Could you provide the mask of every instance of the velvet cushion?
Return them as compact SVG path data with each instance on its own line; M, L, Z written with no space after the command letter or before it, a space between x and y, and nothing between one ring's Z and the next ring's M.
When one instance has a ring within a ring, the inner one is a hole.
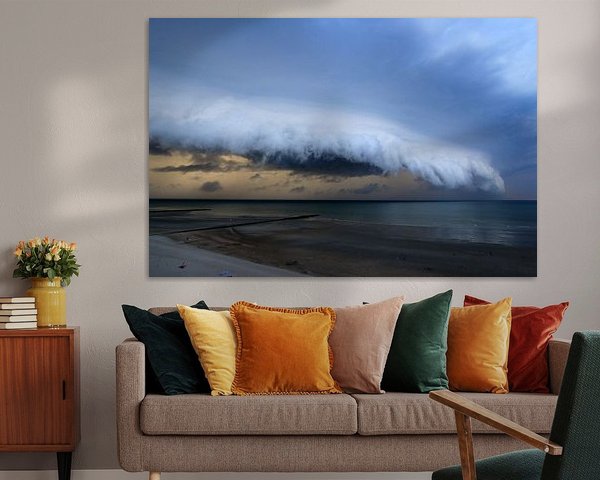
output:
M245 302L237 302L229 308L237 337L236 371L232 389L234 394L242 395L255 394L288 394L341 393L339 387L331 376L332 356L328 341L329 336L335 324L335 312L329 307L312 308L300 310L259 306Z
M215 311L192 308L181 305L176 305L184 323L203 370L211 388L211 395L230 395L235 372L236 336L229 312L223 311Z
M508 359L508 379L510 391L518 392L549 393L548 344L559 327L569 303L564 302L559 304L544 307L522 306L513 306L511 310L512 318ZM466 295L464 299L465 306L490 304L490 302Z
M155 315L145 310L129 305L122 305L123 313L131 331L136 338L145 345L147 365L151 366L147 373L151 371L154 378L150 377L148 381L149 385L155 384L160 387L160 392L169 395L193 393L208 393L210 389L187 332L183 321L177 312L170 312L160 316ZM207 305L202 301L193 306L196 308L208 309Z
M506 298L494 304L465 307L455 307L451 309L448 330L447 371L450 389L461 391L500 393L508 393L507 367L511 322L511 298Z
M365 305L339 308L335 308L336 319L334 328L329 340L334 360L332 372L333 377L344 391L351 393L382 393L381 382L392 339L394 328L403 303L403 297L396 297L381 302Z
M453 291L449 290L418 302L403 304L394 332L390 350L383 375L382 388L387 391L425 393L430 391L449 388L446 370L447 333L449 311Z

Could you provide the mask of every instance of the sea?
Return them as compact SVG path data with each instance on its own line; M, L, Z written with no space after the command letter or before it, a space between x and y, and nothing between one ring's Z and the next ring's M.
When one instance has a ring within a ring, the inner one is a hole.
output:
M149 205L151 213L161 209L161 218L169 214L164 210L191 210L186 213L186 228L200 227L208 219L246 217L285 217L301 215L319 215L320 219L359 223L367 226L371 224L405 227L407 237L414 235L425 241L449 241L535 248L537 244L537 201L298 201L216 200L167 200L151 199ZM152 227L154 215L150 215L150 231Z

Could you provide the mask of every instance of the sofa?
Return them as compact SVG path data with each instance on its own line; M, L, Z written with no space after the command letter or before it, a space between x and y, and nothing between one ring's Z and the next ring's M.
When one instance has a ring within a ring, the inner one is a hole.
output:
M159 472L290 472L429 471L457 463L459 457L452 411L430 400L426 394L389 392L382 394L211 396L207 394L159 395L146 392L144 344L131 337L116 347L116 374L118 454L121 467L128 472L152 471L151 478L159 478ZM499 394L465 393L466 397L542 435L549 433L570 345L568 341L554 339L549 346L550 394L520 393ZM476 458L480 458L523 448L516 440L498 433L474 420L473 431ZM159 314L174 308L157 308L150 310Z

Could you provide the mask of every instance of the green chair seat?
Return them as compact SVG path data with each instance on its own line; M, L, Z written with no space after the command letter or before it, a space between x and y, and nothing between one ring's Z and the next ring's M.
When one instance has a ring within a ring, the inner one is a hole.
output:
M540 480L545 454L541 451L535 449L518 451L487 458L476 462L476 471L478 480ZM433 473L432 480L462 480L462 475L460 466L454 466L439 470Z

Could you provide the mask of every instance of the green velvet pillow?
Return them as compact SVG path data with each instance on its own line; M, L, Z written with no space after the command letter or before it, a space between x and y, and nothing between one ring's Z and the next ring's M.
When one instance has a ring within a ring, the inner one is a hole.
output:
M176 310L159 316L134 306L124 305L122 307L127 322L133 335L145 345L147 365L147 391L172 395L190 393L210 393L210 388L191 342L183 321ZM207 305L202 301L192 307L200 309L208 309Z
M453 291L449 290L418 302L403 305L395 327L393 337L382 380L382 388L387 391L410 392L416 392L425 393L433 390L448 389L448 381L446 369L447 334L450 305Z

